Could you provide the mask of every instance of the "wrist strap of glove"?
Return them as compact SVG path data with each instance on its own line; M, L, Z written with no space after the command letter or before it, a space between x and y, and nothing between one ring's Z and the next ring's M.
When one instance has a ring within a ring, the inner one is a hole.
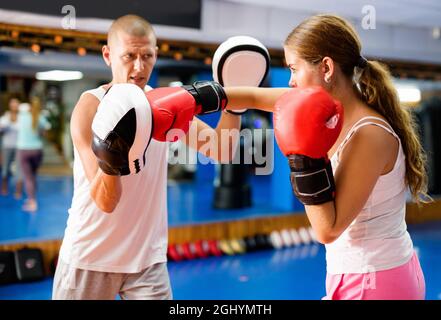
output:
M288 159L291 171L290 177L293 191L297 198L305 205L316 205L331 201L333 201L335 197L335 184L331 164L328 158L324 158L316 159L301 155L289 155Z
M225 109L228 103L228 100L225 92L223 88L219 83L212 81L196 81L193 85L189 85L183 86L195 99L197 105L200 106L200 110L197 110L196 114L202 115L220 111Z
M118 168L113 168L106 163L106 162L99 160L98 159L98 164L100 168L105 174L115 176L120 176L121 174L120 170L116 169Z
M112 149L112 143L118 144L123 142L115 132L111 131L108 135L106 140L102 140L97 136L93 133L92 150L98 159L98 164L102 171L106 174L115 176L126 175L130 174L130 170L121 155L121 147L117 150ZM128 153L128 150L125 152ZM113 165L109 164L112 163Z

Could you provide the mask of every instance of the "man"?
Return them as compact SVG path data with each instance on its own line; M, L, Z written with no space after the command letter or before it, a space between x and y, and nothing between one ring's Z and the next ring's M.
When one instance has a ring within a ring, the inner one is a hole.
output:
M167 156L168 144L151 140L146 152L146 165L138 174L122 176L105 174L98 165L97 158L91 148L93 136L91 125L100 103L106 91L111 85L119 83L130 83L146 90L152 89L145 87L157 59L156 37L150 24L139 16L129 15L118 18L113 22L108 33L108 43L102 49L103 58L112 71L112 82L106 85L83 93L74 109L71 120L71 133L74 146L74 194L54 280L53 299L114 299L118 293L122 299L171 299L172 295L166 263L167 245ZM239 116L223 112L217 127L214 129L195 117L190 131L214 130L217 134L207 135L221 138L220 129L239 129L241 120ZM215 139L216 148L206 148L205 156L220 158L222 147L231 151L237 140L222 144L221 139ZM183 137L187 144L198 150L208 142L199 142ZM217 150L216 154L209 154L209 150Z

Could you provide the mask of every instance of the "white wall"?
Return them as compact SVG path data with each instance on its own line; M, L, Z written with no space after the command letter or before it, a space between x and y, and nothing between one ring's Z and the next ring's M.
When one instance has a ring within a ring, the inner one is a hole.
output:
M284 39L291 30L311 13L278 8L224 1L208 0L203 0L201 39L213 39L217 41L221 41L230 36L242 34L254 36L260 40L269 47L280 48ZM363 16L360 9L360 19L349 18L359 33L363 44L363 53L369 56L441 63L441 39L433 39L432 34L432 29L428 27L411 27L403 25L395 25L377 22L376 29L363 30L361 20Z
M313 6L300 3L285 7L275 7L277 3L272 6L257 5L245 0L202 0L202 7L201 30L194 29L154 25L156 32L159 38L214 43L220 43L230 36L239 35L249 35L257 38L270 48L281 48L283 40L292 29L305 18L313 14L327 12L316 12L312 11L317 5ZM415 5L415 1L403 4L398 1L393 2L395 6L403 7L402 12L413 13L412 8L414 8L413 22L408 20L405 16L401 17L399 12L395 13L383 2L374 1L379 8L378 17L375 29L364 30L360 21L367 15L362 13L363 1L353 2L349 11L344 9L345 2L336 2L325 6L326 10L333 9L338 12L351 12L351 16L345 17L351 20L360 34L363 44L363 53L368 56L436 63L441 63L441 39L433 39L432 34L432 28L420 26L416 22L425 20L424 16L418 16L424 10ZM16 12L0 9L0 22L13 23L60 28L62 16L40 16L28 13ZM77 18L76 29L83 31L91 31L105 33L111 24L111 20L95 19L83 19ZM434 7L432 14L426 25L434 21L433 15L437 15L438 7ZM267 0L259 3L269 3ZM358 11L356 5L360 6Z

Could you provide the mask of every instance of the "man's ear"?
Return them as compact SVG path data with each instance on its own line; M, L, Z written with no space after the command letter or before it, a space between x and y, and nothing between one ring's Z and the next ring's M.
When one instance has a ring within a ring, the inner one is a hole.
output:
M104 45L102 48L102 55L105 62L107 66L111 67L110 54L110 49L108 45Z

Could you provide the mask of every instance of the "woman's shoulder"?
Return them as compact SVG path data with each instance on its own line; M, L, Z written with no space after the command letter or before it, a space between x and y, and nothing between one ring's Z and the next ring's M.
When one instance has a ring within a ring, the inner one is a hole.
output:
M362 152L366 157L366 153L370 154L378 159L382 157L387 159L395 154L398 146L398 141L396 137L393 133L394 132L392 128L385 118L379 114L374 112L370 112L361 117L360 118L358 127L354 131L350 140L348 143L349 144L348 149L357 150L366 150Z
M363 131L369 131L374 134L383 135L383 134L390 135L390 131L394 131L391 125L385 117L375 110L367 106L363 106L362 110L357 118L358 118L356 122L358 124L359 130L363 129Z
M359 113L357 117L359 121L363 119L368 120L375 122L376 121L380 121L387 122L387 119L381 114L377 111L365 104L361 104L359 107Z

